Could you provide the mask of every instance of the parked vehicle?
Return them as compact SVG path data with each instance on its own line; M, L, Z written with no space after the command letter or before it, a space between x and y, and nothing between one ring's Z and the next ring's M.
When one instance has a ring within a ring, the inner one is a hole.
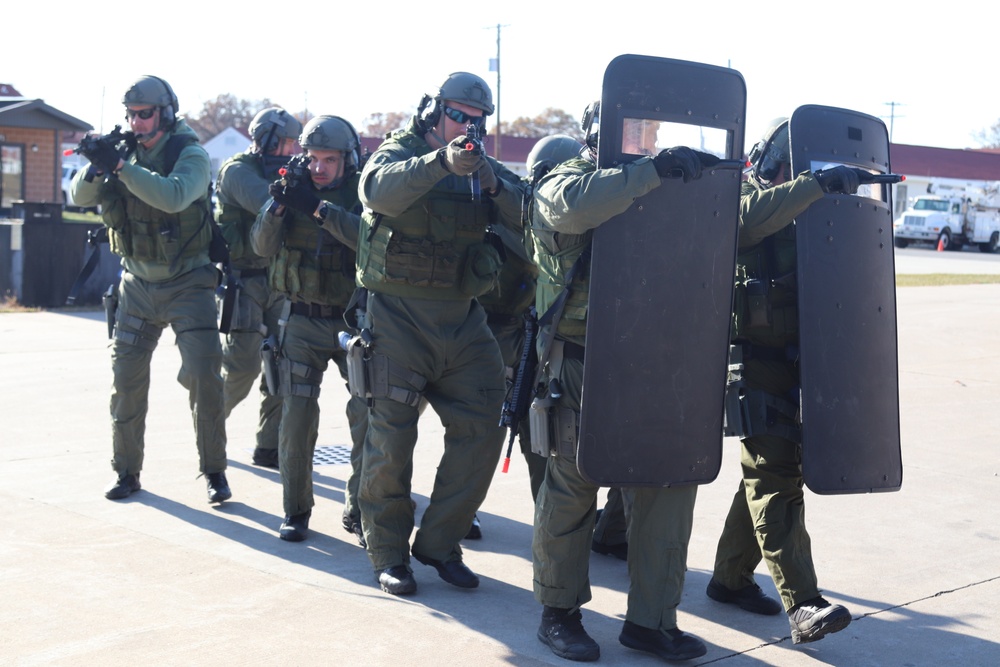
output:
M959 250L966 245L977 244L981 252L994 253L1000 246L1000 210L996 194L972 189L942 189L938 194L917 197L893 225L895 247L905 248L912 242L928 242L947 250Z

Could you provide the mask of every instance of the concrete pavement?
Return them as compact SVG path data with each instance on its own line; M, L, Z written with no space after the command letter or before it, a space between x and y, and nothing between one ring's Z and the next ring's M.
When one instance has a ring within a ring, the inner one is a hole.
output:
M257 414L254 400L242 403L229 420L229 476L234 499L218 507L208 505L197 463L186 393L175 381L180 359L171 334L166 332L154 357L142 491L121 502L106 501L101 491L111 480L108 405L110 366L103 312L64 312L0 314L0 424L0 503L9 509L0 531L0 665L192 664L271 665L566 665L535 638L541 610L532 597L530 550L532 510L524 461L515 455L509 474L498 473L481 513L484 539L465 543L467 564L483 578L479 590L460 590L442 582L431 568L414 563L419 590L412 598L394 598L378 590L365 554L339 524L348 463L319 464L315 472L317 503L306 543L284 543L275 534L281 519L281 488L275 471L249 465ZM898 289L900 393L904 478L900 492L853 496L820 496L807 492L808 521L821 586L829 600L847 605L855 619L847 629L813 644L792 646L786 617L756 617L705 598L716 545L739 475L737 446L727 438L720 478L700 489L679 626L707 642L709 654L688 664L805 666L809 665L1000 665L1000 438L994 423L1000 407L1000 285ZM625 609L627 574L624 562L592 554L591 575L595 599L584 608L584 624L601 646L603 665L655 665L660 660L624 649L617 641ZM441 449L442 428L432 410L423 416L412 484L419 512L425 507ZM350 443L343 407L346 393L335 381L324 388L319 445L336 458ZM775 589L762 566L757 580L769 594Z

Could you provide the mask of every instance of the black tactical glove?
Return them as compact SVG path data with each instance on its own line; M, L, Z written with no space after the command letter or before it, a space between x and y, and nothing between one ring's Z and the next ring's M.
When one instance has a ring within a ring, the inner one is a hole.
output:
M451 173L462 176L469 176L479 168L479 162L481 158L475 151L465 149L470 140L464 135L457 138L449 144L442 150L441 159L445 166Z
M855 194L860 184L860 179L858 171L853 168L844 166L837 166L835 167L814 172L814 176L825 193L832 193Z
M679 146L663 150L652 159L658 173L661 178L681 176L685 183L701 177L702 161L700 155L706 155L687 147Z
M307 215L312 216L315 212L321 200L310 190L306 187L299 187L291 188L283 186L280 181L272 183L269 187L269 193L276 203L286 207L303 213Z
M97 170L106 174L109 174L115 171L121 158L119 151L107 141L98 141L95 146L90 149L83 152L84 157L88 159Z

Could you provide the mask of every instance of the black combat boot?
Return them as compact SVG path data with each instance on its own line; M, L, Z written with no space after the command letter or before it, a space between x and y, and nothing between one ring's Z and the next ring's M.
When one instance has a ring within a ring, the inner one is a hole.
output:
M707 651L705 644L698 639L675 628L663 631L656 629L645 628L625 620L624 625L619 637L620 643L629 648L653 654L667 661L687 660L705 655Z
M708 585L706 591L707 596L717 602L735 604L742 609L752 613L764 615L775 615L782 611L782 605L776 600L767 596L757 584L751 584L737 590L730 589L721 584L713 576Z
M342 525L347 532L353 534L362 548L366 548L366 543L360 519L352 516L348 513L344 513L342 516Z
M308 527L311 510L307 512L290 516L286 516L282 524L279 529L279 538L286 541L299 542L305 540L308 535Z
M105 494L106 498L113 500L123 499L135 492L141 489L138 472L135 474L123 474L118 476L117 480L105 489Z
M817 597L798 604L788 612L790 622L792 638L794 644L813 642L822 639L825 635L837 632L847 627L852 619L850 612L844 607L840 605L832 605L822 597Z
M276 448L268 449L258 447L254 449L252 461L254 465L278 469L279 463L278 451Z
M479 586L480 581L477 575L467 567L461 559L442 561L425 556L411 549L412 556L422 564L434 567L437 571L441 579L457 587L471 589Z
M219 503L230 499L232 496L226 477L225 472L221 471L219 472L206 474L208 502L213 503Z
M399 596L412 594L416 592L417 585L412 573L405 565L398 565L376 572L375 574L381 589L390 594Z
M582 615L579 608L571 609L564 609L544 606L541 623L537 633L539 640L550 648L557 656L574 661L597 661L600 656L600 647L586 632L582 624Z
M471 526L464 539L471 540L477 540L482 539L481 525L477 515L474 515Z

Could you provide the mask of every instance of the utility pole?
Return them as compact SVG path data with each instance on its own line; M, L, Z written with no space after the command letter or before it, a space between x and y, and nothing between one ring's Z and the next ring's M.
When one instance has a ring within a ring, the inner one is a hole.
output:
M496 83L495 124L496 131L495 138L495 158L501 161L501 132L500 109L501 83L500 56L501 28L506 26L497 23L496 28L496 57L491 63L490 70L496 72L497 81Z
M892 143L893 131L895 115L895 106L902 106L902 103L896 102L887 102L886 105L890 106L889 142Z

